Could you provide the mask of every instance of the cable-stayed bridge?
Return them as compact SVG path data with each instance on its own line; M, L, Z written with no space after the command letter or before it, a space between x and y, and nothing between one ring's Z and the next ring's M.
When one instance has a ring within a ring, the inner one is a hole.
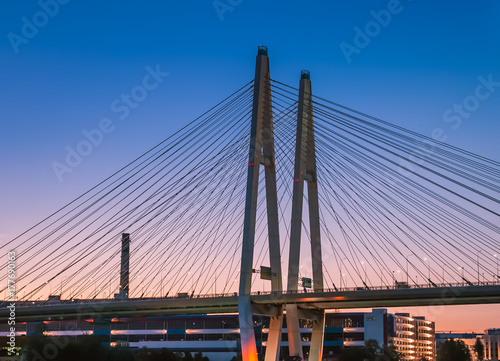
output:
M446 144L312 94L310 74L303 70L298 89L271 78L267 48L259 47L255 78L198 118L85 193L2 246L3 252L16 251L15 295L18 321L39 321L46 318L113 317L124 315L143 315L239 312L243 360L257 360L252 314L272 315L265 359L278 360L283 313L286 309L290 354L303 357L300 343L299 318L314 319L309 359L321 359L325 309L359 307L500 303L499 263L500 163ZM1 293L9 302L8 273L1 277ZM59 295L60 301L48 300L49 295ZM0 318L9 317L4 307Z

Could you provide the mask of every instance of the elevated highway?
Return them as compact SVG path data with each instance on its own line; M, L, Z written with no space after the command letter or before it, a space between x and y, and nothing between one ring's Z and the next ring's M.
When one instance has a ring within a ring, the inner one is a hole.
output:
M458 285L431 287L393 288L326 290L322 292L309 292L252 294L251 301L254 314L272 315L287 304L296 304L306 318L309 312L312 318L315 310L388 307L429 306L500 303L500 283L476 285ZM16 322L72 319L133 317L163 315L181 315L215 313L238 313L238 296L225 294L214 296L198 296L183 298L176 297L115 300L75 300L47 301L22 301L16 303ZM0 321L5 322L9 317L10 310L6 307L9 303L5 302L0 311Z

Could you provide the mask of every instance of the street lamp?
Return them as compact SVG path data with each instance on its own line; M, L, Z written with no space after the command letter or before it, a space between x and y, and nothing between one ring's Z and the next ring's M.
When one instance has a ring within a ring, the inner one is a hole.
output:
M342 268L343 260L347 260L347 258L342 258L339 263L339 267L340 281L340 288L342 288L343 279Z
M160 278L161 285L160 290L162 299L164 297L163 294L163 269L161 272L161 280Z
M220 263L216 268L214 273L215 273L214 291L215 296L217 293L216 285L217 283L218 275L218 271L221 266ZM285 281L286 283L286 280Z
M462 281L464 280L464 271L463 267L458 267L459 272L461 269L461 273Z
M64 279L68 277L69 276L64 276L61 278L60 293L61 293L60 296L61 300L63 297L63 283Z
M407 286L409 283L409 266L408 268L409 262L409 257L413 256L414 255L413 253L407 256L406 257L406 268L407 282Z
M430 288L430 263L428 259L429 258L424 258L424 262L426 263L428 270L428 285Z
M97 296L96 282L94 282L93 278L90 279L91 283L94 283L94 298L98 297Z
M479 254L481 251L482 250L478 250L477 255L478 266L477 273L478 284L480 284L480 267Z
M137 277L139 280L139 289L140 291L141 287L143 287L142 278L141 276L137 276ZM143 292L144 294L144 289ZM142 295L141 296L142 298Z
M364 281L363 281L365 284L366 286L367 276L366 265L364 261L362 261L361 264L363 266L364 270Z
M499 264L498 255L496 254L494 254L494 256L496 260L496 279L494 279L495 282L498 281L499 275Z
M190 291L193 287L193 282L192 277L190 277L191 272L189 271L187 275L188 275L188 277L190 280Z

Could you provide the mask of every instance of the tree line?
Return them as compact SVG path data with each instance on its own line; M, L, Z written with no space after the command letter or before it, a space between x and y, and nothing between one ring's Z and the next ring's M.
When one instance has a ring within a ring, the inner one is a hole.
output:
M106 348L102 346L100 338L95 336L86 336L80 340L44 337L40 338L25 338L22 343L24 350L27 355L27 360L34 361L44 361L48 360L59 361L211 361L199 352L193 355L189 352L173 352L165 348L154 350L145 348L139 349L132 349L125 347ZM347 347L341 350L338 361L400 361L404 360L403 356L397 352L394 346L380 346L376 340L366 340L364 347ZM437 354L436 361L472 361L472 355L466 344L461 340L456 340L449 338L441 345ZM483 361L485 357L485 351L483 343L478 337L472 349L473 353L478 361ZM290 356L284 357L284 361L299 361ZM241 353L230 360L233 361L241 361ZM424 356L416 361L429 361Z

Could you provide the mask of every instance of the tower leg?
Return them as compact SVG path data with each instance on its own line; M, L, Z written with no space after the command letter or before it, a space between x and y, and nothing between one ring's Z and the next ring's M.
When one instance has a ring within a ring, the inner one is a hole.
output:
M250 295L240 295L238 298L239 324L240 328L240 334L242 358L243 361L258 361L257 353L256 342L253 324L252 308L251 307Z
M297 127L295 160L294 173L294 181L292 195L292 214L290 236L290 245L287 290L292 293L298 291L300 254L301 242L303 201L304 195L303 193L304 189L303 175L306 165L306 151L305 147L307 131L304 126L303 118L307 117L307 113L304 109L303 92L303 82L301 79L301 96L299 96L299 105ZM301 341L300 328L297 306L294 304L287 304L286 309L287 329L288 333L289 351L290 356L298 356L303 360L303 353Z
M268 88L264 97L267 101L264 108L264 112L262 130L263 156L261 160L264 163L265 175L268 228L269 249L271 272L271 290L278 293L282 293L281 254L279 232L278 197L277 193L276 174L274 144L274 138L273 121L270 89ZM283 308L281 306L277 317L271 317L267 344L265 357L265 361L279 361L280 356L283 314Z
M313 321L313 327L311 341L309 356L309 361L321 361L322 359L324 338L325 314L322 310L322 317L317 321Z
M299 356L303 361L303 353L301 340L300 327L298 313L297 305L293 304L288 304L286 307L287 329L288 333L289 351L290 356Z
M307 180L310 231L311 239L311 250L314 291L319 292L323 291L323 279L318 194L316 172L316 159L313 116L312 107L313 107L310 74L304 70L301 75L299 94L296 141L292 212L288 282L288 291L296 293L298 286L300 251L300 246L302 215L303 189L304 180ZM297 305L287 305L287 324L290 355L303 357ZM310 354L309 359L313 361L320 361L322 356L324 333L324 310L319 321L314 320Z
M273 279L273 290L281 289L281 268L278 227L277 194L269 194L276 191L276 179L274 167L274 148L272 126L271 94L269 64L266 47L259 47L256 63L253 106L250 140L245 211L244 219L241 266L238 304L242 357L243 361L257 361L257 350L254 329L250 294L251 290L253 261L257 206L257 199L260 165L263 153L262 149L264 140L264 164L266 168L266 188L271 189L268 193L268 208L269 233L271 264ZM263 137L263 130L266 130L267 137Z
M281 340L282 330L282 326L283 316L281 311L277 317L271 317L270 322L269 331L266 349L265 361L279 361L280 357Z

